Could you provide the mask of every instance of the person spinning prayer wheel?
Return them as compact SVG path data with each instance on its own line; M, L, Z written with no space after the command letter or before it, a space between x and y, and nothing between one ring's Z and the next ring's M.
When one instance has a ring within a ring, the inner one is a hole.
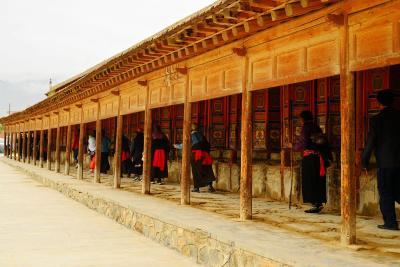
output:
M198 131L198 126L195 124L191 124L191 142L192 148L191 163L194 186L191 192L200 192L200 187L208 186L208 192L216 192L212 185L213 181L215 181L215 176L212 167L213 160L210 154L210 145L204 135ZM174 147L178 149L182 149L182 144L175 144Z
M168 178L168 156L170 149L170 144L168 139L166 135L162 133L160 125L155 125L152 136L152 141L151 152L152 156L151 173L151 179L152 183L164 184L163 183L162 179Z
M323 203L327 203L326 188L326 171L329 166L329 161L332 160L332 156L327 139L318 125L314 121L312 113L307 110L301 112L300 117L302 121L303 125L301 130L301 134L294 145L294 150L302 153L301 174L303 203L311 203L313 207L310 209L304 211L307 213L319 213L323 207ZM290 148L293 144L289 144Z

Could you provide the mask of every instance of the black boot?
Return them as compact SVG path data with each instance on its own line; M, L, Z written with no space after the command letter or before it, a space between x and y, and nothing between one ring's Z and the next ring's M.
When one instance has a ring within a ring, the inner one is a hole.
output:
M211 193L215 192L215 190L212 185L211 183L208 187L208 191Z
M200 193L200 192L199 188L196 188L196 187L192 189L191 192L195 192Z

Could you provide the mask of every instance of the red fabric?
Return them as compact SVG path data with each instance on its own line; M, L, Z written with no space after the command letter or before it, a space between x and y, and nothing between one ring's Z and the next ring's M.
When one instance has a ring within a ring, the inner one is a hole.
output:
M194 154L194 160L197 161L201 160L202 158L202 151L200 150L192 150L192 151Z
M154 153L153 163L153 167L157 167L161 170L159 171L164 171L165 169L165 161L166 157L165 152L163 149L156 149Z
M194 157L195 161L203 160L202 161L202 165L212 165L213 161L212 157L211 156L208 152L199 150L192 150L193 154L194 152Z
M314 154L319 156L320 162L320 176L324 176L326 172L325 171L324 161L322 156L319 152L312 150L305 150L303 154L304 157L307 156Z
M129 157L129 152L125 151L122 151L121 155L122 161L124 161L128 159Z
M90 169L93 170L95 169L96 165L96 156L93 156L90 163Z

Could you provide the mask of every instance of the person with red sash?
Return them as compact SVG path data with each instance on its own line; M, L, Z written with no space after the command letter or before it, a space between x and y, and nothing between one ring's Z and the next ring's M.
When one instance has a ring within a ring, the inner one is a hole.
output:
M122 135L121 158L121 176L122 178L125 173L129 179L132 172L132 162L130 156L130 142L128 137L124 134Z
M168 177L168 166L167 162L168 160L168 156L170 149L169 141L166 135L162 133L160 125L155 125L153 129L152 140L151 152L152 158L151 156L152 161L151 168L151 179L152 183L163 184L163 179Z
M215 181L215 176L212 167L213 160L210 154L210 145L204 135L198 131L198 127L196 124L192 124L191 129L192 129L191 136L192 153L191 158L191 163L194 186L191 192L200 192L200 187L208 187L208 192L216 192L212 185L213 181ZM182 144L177 144L173 146L178 149L182 149Z
M320 127L314 122L312 113L308 110L301 112L300 117L303 124L301 131L301 133L294 146L294 150L302 153L301 174L302 172L302 189L303 203L310 203L314 206L310 209L304 211L307 213L319 213L323 207L323 203L327 203L326 188L326 170L329 165L329 162L332 158L327 141Z

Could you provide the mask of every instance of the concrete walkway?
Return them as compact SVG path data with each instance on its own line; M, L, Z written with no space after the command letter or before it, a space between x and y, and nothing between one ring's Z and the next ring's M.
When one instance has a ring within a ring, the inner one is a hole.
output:
M170 249L166 248L123 226L93 211L53 190L38 183L22 172L0 162L0 266L4 267L13 266L23 267L28 266L33 267L38 266L43 267L66 266L70 267L81 266L87 267L92 266L175 266L198 266L189 259Z

